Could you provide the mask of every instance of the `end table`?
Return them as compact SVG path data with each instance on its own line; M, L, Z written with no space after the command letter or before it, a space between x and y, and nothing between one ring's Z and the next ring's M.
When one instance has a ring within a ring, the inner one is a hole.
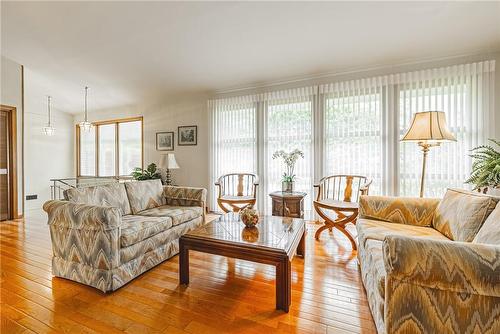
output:
M277 191L269 194L272 200L272 215L275 216L291 217L298 218L304 218L304 198L307 194L303 192L287 192Z

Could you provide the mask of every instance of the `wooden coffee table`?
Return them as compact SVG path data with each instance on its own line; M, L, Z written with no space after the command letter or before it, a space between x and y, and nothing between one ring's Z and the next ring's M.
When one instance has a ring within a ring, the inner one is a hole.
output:
M291 301L291 261L295 253L303 257L305 253L305 223L304 219L270 216L263 216L256 227L250 228L245 228L238 215L233 213L227 213L216 220L198 228L180 237L179 269L180 284L189 284L189 250L214 254L272 265L276 267L276 309L288 312Z

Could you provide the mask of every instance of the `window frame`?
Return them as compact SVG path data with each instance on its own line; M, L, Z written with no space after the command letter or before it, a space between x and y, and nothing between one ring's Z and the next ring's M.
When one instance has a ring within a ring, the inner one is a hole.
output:
M119 156L120 152L119 147L119 124L140 121L141 127L141 168L144 168L144 128L143 115L138 117L134 117L101 121L92 122L92 125L96 128L95 133L95 175L81 175L81 165L80 156L81 152L80 131L79 123L75 125L76 130L76 173L77 177L101 177L99 174L99 126L104 125L114 124L115 128L115 174L111 176L102 176L112 178L113 177L118 178L130 175L119 175Z

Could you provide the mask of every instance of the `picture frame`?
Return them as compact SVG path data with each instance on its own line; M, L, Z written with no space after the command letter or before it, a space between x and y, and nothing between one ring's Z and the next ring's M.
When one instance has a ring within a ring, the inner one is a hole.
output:
M178 145L181 146L196 146L197 144L197 125L194 125L190 126L179 126L178 129Z
M156 150L159 151L173 151L174 149L174 132L157 132L156 135Z

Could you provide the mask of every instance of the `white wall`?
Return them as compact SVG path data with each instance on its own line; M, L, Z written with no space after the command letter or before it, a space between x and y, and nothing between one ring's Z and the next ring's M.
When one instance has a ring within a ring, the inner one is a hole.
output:
M22 88L22 66L19 64L9 59L2 56L1 58L0 69L1 78L0 83L0 104L15 107L17 112L16 118L17 126L17 174L18 184L17 188L18 192L18 215L23 215L23 178L22 174L23 168L23 156L22 152L23 146L22 128L23 124L23 104L22 99L23 95Z
M25 67L25 191L26 195L38 195L37 200L25 200L25 211L28 216L32 210L40 210L44 202L51 198L49 180L53 178L75 177L74 156L74 119L73 115L59 111L57 107L57 92L51 93L33 79L33 73ZM47 97L49 93L52 97L51 109L52 113L52 126L56 128L54 136L47 136L43 134L42 129L47 123Z
M146 103L141 105L127 106L106 110L89 110L89 121L96 121L139 116L144 116L144 159L145 166L152 162L158 163L161 155L169 152L156 150L156 132L175 132L175 157L181 169L172 171L174 182L179 185L208 188L208 122L207 103L208 95L196 95L182 97L154 103ZM198 146L178 146L177 126L198 125ZM75 124L82 120L83 114L78 114L75 118Z

